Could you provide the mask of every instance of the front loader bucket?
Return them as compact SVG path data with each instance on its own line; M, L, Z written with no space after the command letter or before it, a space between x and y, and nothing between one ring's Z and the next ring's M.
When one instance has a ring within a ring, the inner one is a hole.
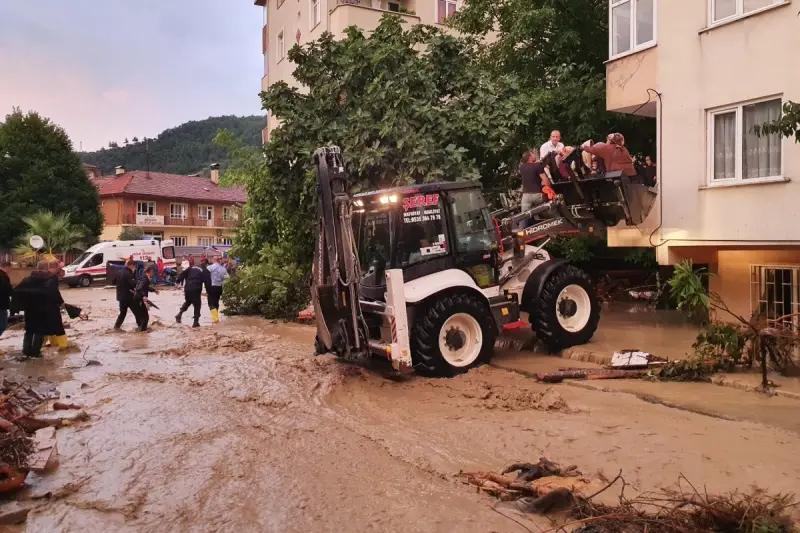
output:
M626 221L628 226L637 226L642 223L646 219L655 203L657 196L657 190L640 183L631 182L629 178L623 177L621 181L623 196L627 207L626 212Z

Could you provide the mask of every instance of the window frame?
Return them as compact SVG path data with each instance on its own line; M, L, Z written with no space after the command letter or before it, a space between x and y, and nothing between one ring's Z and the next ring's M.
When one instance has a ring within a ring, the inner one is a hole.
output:
M214 206L209 204L198 204L198 219L205 221L210 221L214 220ZM206 216L204 217L202 213L203 208L206 208Z
M136 200L136 216L155 216L157 211L156 210L156 202L154 201ZM148 206L152 205L152 213L144 213L140 211L140 204L147 204Z
M312 30L318 26L322 21L322 0L309 0L310 4L310 29ZM317 16L317 20L315 22L315 15Z
M232 237L226 236L220 236L222 237L217 237L217 245L224 246L232 246Z
M235 222L239 220L238 214L238 210L233 206L223 206L222 211L222 220L228 222Z
M186 236L171 236L170 239L174 241L173 242L175 247L186 247L187 245L187 240L188 240ZM179 244L179 239L182 239L182 244Z
M286 57L285 42L285 27L281 27L280 31L276 35L277 63L279 63Z
M214 245L213 244L215 239L213 236L198 236L197 238L197 242L198 242L197 246L209 247ZM203 241L204 239L207 240L208 244L204 244Z
M715 20L714 15L714 8L718 0L707 0L707 18L709 27L727 23L735 20L749 16L774 8L775 6L787 3L787 0L771 0L771 3L766 6L761 7L745 13L744 10L744 0L734 0L736 4L736 9L734 14Z
M439 0L434 0L436 8L436 23L442 25L446 23L448 18L451 18L445 13L444 18L441 18L439 10ZM445 10L447 11L448 4L454 4L456 13L460 9L461 5L461 0L445 0Z
M785 180L785 139L780 136L781 149L780 174L776 176L767 176L756 178L743 178L744 164L743 156L744 136L743 128L744 120L743 111L744 107L761 103L776 101L780 101L782 109L784 100L782 95L773 95L765 97L741 102L729 105L706 110L706 135L707 139L706 156L707 161L706 178L707 187L721 187L735 185L767 183ZM714 179L714 116L735 112L735 174L733 178L721 179Z
M609 0L608 17L608 25L609 31L608 36L609 44L608 48L609 60L616 59L648 49L657 45L658 37L658 0L653 0L653 36L651 40L640 44L636 44L637 38L636 24L637 20L637 0ZM615 55L613 51L614 40L613 9L629 2L631 7L630 14L630 48Z
M170 213L169 218L173 220L185 220L188 218L189 206L187 203L171 202L170 205ZM183 216L175 216L173 213L173 206L182 206Z

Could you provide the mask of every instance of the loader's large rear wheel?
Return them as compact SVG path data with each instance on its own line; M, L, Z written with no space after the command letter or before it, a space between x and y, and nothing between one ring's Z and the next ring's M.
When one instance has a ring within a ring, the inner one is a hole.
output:
M412 359L417 372L427 375L450 376L464 372L471 368L488 362L492 356L496 334L494 322L485 300L477 295L457 293L434 298L420 313L416 318L412 336Z
M586 273L572 265L565 265L550 275L544 284L540 298L535 303L530 318L535 335L552 351L558 351L569 347L587 343L592 337L597 329L600 317L600 307L593 284Z

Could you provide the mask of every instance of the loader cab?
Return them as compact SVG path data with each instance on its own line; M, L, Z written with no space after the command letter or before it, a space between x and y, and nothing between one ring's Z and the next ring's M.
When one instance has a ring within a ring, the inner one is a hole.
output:
M356 195L353 199L353 229L357 244L362 277L361 284L362 297L382 301L385 290L385 273L387 269L402 269L405 281L410 281L441 271L455 268L467 272L481 289L497 285L498 236L480 187L472 182L451 182L405 187Z

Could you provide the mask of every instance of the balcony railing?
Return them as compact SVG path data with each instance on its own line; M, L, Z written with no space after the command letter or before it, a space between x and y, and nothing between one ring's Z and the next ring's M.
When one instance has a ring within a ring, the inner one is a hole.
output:
M126 225L135 225L141 227L159 227L170 226L193 227L235 228L239 222L235 220L227 220L219 217L208 219L196 217L146 216L125 214L122 218L122 223Z

